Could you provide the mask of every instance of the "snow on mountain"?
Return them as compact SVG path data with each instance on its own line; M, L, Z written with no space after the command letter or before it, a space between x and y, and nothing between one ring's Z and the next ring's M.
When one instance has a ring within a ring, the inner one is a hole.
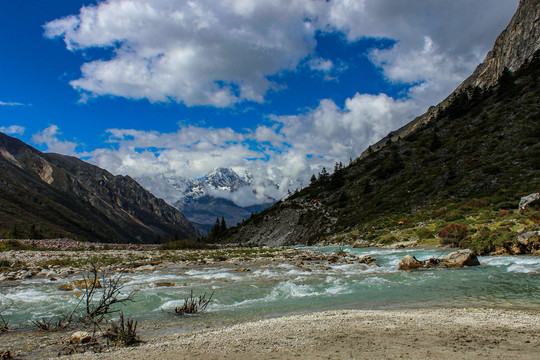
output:
M240 175L231 168L217 168L207 173L204 177L197 179L189 179L182 177L168 177L164 175L154 176L138 177L137 181L152 193L179 209L203 231L215 223L216 217L224 216L229 225L233 225L245 218L249 217L252 211L259 211L281 199L287 194L287 190L297 183L300 187L300 182L288 180L281 185L269 178L258 179L248 171L243 171Z
M293 180L276 177L257 178L250 172L245 170L239 174L232 169L223 167L214 169L201 178L193 179L177 176L168 176L163 174L155 176L141 176L136 178L138 182L155 195L178 207L178 204L187 205L195 202L205 196L230 200L238 206L243 207L272 203L284 197L289 189L302 188L300 180Z

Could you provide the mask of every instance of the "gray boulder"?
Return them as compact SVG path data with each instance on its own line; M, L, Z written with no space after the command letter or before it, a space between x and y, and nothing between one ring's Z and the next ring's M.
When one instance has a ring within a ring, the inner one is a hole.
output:
M540 205L540 193L534 193L529 195L528 195L520 199L519 208L520 211L533 207L539 207Z
M410 255L405 255L400 261L398 265L398 269L401 270L412 270L423 267L424 265L424 261L420 261L415 258L414 256Z
M448 254L436 265L442 267L457 267L470 266L474 266L481 265L476 255L471 250L465 249L467 250L461 250Z
M398 270L412 270L420 268L448 268L450 267L455 268L467 266L474 266L481 265L475 253L467 249L450 253L441 259L437 258L432 258L425 260L419 260L411 255L404 256L400 261L398 265Z

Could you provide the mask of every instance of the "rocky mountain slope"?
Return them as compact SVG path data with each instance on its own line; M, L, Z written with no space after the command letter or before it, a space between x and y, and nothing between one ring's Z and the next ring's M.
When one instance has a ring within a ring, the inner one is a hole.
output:
M507 28L498 36L492 49L486 56L485 60L477 66L473 74L460 84L455 91L440 103L429 108L428 111L407 124L396 130L391 132L385 137L365 150L358 158L363 158L373 151L377 151L389 141L404 137L418 128L437 118L438 114L463 92L472 87L477 87L485 89L495 86L505 69L514 72L525 63L532 60L535 53L540 47L540 0L522 0L519 5Z
M193 225L176 209L157 198L143 188L134 180L126 176L115 176L104 170L76 158L63 155L42 153L18 140L0 133L0 236L11 238L71 237L81 240L130 243L135 242L150 243L171 236L194 238L200 236Z
M380 229L393 225L440 220L441 226L451 221L465 221L469 217L477 216L484 208L493 211L517 209L520 197L540 190L540 62L538 36L539 0L522 0L518 10L508 27L499 38L483 64L455 92L439 105L379 142L376 147L371 147L349 166L329 176L320 176L317 182L291 197L254 216L240 226L229 230L221 241L244 243L276 245L316 243L339 234L353 234L360 237L369 237ZM501 66L511 68L515 73L501 70ZM538 221L533 213L531 222Z
M483 63L478 66L470 77L463 82L458 88L459 91L470 86L484 88L488 88L497 84L498 80L505 68L513 72L517 71L524 63L531 60L536 52L540 47L540 0L528 0L521 1L517 10L506 29L500 34L496 40L493 48L487 55Z
M250 217L252 213L261 211L277 201L273 197L266 195L258 197L253 176L248 171L240 176L231 168L216 168L200 179L174 178L168 178L164 176L152 178L146 177L138 179L142 185L156 195L164 199L182 212L201 232L206 233L215 223L217 218L225 218L227 224L235 225ZM279 186L270 180L266 180L264 184L265 190L273 189L276 194Z

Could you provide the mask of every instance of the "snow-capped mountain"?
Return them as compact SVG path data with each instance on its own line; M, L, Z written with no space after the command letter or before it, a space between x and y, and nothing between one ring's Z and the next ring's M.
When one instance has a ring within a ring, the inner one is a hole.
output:
M207 173L204 177L196 179L189 179L182 177L169 177L165 175L142 177L138 177L137 181L154 194L182 211L187 218L191 221L201 230L206 230L215 224L216 218L224 217L228 225L235 225L251 215L251 213L260 211L282 198L286 192L273 179L256 179L248 170L240 174L229 168L217 168ZM287 189L293 182L287 180Z

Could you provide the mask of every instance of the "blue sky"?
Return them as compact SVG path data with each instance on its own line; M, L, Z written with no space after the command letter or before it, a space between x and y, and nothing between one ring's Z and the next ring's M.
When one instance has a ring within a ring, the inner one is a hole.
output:
M322 167L357 156L369 145L447 96L481 61L517 8L518 0L427 0L414 2L403 0L296 0L292 1L234 0L226 1L140 0L77 1L73 0L25 0L0 3L0 129L42 150L78 156L118 174L128 174L136 177L175 176L198 177L218 166L251 171L257 178L271 178L287 187L301 185Z

